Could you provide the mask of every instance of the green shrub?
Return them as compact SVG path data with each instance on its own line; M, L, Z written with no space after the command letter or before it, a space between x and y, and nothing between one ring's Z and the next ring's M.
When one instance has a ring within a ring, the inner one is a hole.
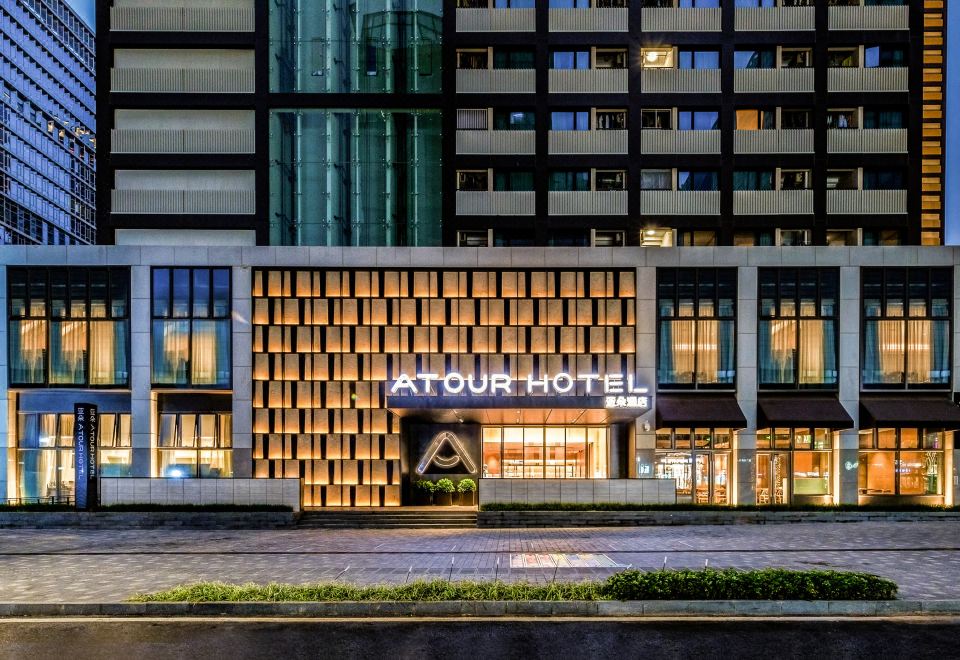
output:
M453 482L447 478L443 478L438 480L435 484L435 492L444 493L453 493L455 489Z
M461 479L457 485L457 492L462 493L471 493L477 491L477 486L473 479L465 478Z
M649 572L630 570L615 574L606 580L604 592L608 598L619 600L887 600L896 598L898 588L895 582L869 574L850 572L771 569L749 571L704 569L700 570L669 570Z
M426 494L429 494L435 491L435 485L433 481L427 480L419 480L413 483L414 488Z

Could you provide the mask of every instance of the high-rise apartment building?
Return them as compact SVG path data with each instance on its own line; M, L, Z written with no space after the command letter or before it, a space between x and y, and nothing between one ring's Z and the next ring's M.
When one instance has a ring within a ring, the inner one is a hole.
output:
M940 244L943 236L944 3L933 0L514 0L296 1L223 0L185 9L159 0L102 2L100 17L101 122L110 128L101 176L100 220L107 243L119 229L132 242L146 230L174 227L249 230L257 244L353 246L506 245L861 245Z
M95 194L95 83L94 36L90 27L62 0L3 0L0 4L0 244L38 244L61 245L96 243Z

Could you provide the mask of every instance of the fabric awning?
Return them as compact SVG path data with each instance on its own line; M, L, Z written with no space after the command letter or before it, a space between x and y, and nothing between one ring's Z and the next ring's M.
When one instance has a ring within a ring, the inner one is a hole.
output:
M659 395L654 401L656 408L656 420L658 428L692 427L705 427L742 429L747 427L746 419L734 396L698 395Z
M960 429L960 407L947 397L915 396L862 396L860 402L860 428L885 427L917 427L952 430Z
M790 427L828 428L835 430L852 428L855 423L838 400L832 397L791 395L789 396L763 397L758 398L757 421L757 428Z

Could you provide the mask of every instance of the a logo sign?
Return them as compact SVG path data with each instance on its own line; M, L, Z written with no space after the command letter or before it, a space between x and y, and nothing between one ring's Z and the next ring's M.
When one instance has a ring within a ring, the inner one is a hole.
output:
M423 475L433 465L444 470L449 470L459 465L463 465L464 471L471 474L477 472L477 468L467 449L455 433L445 430L436 434L419 462L416 469L417 473Z
M96 405L79 403L74 405L75 504L78 509L87 509L98 503L98 447L97 443L98 431L98 409Z
M476 376L452 372L444 376L434 373L401 374L390 386L389 393L394 396L461 396L536 395L575 396L579 385L581 391L587 395L602 395L605 408L625 408L648 409L650 404L647 387L638 386L634 374L584 374L575 376L565 372L539 377L530 374L523 378L514 378L509 375L499 374Z

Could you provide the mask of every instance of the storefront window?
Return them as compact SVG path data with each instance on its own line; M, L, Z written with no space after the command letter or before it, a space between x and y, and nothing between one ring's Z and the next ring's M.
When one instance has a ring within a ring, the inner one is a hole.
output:
M948 268L863 268L862 272L863 322L863 386L867 388L948 387L951 379L950 358L950 321L952 309L952 270Z
M8 296L10 379L12 385L101 386L125 386L128 382L128 340L129 336L128 299L129 270L124 268L9 268L8 273Z
M757 503L761 505L783 505L802 501L806 498L823 498L832 494L832 430L824 428L770 428L757 430L757 470L756 481Z
M858 481L860 496L943 496L944 447L947 434L953 432L910 428L896 429L871 429L860 433L860 450Z
M160 417L160 426L158 435L159 471L161 477L174 478L219 478L232 476L232 415L228 413L162 413Z
M837 359L837 321L838 271L834 269L785 269L759 269L758 377L760 387L785 389L790 388L836 388L838 380Z
M153 319L152 336L152 377L154 385L169 385L220 388L229 387L231 379L230 268L153 268L152 310Z
M654 466L655 478L675 479L678 502L700 504L730 504L730 480L732 437L732 429L694 428L674 428L670 429L659 429L656 434L656 454Z
M658 366L658 385L662 388L733 387L735 380L735 327L736 269L658 269L658 319L659 329Z
M18 497L30 501L65 501L73 497L75 472L74 455L74 417L72 413L22 413L18 415L17 444L17 475ZM98 437L101 476L108 477L128 476L130 472L131 453L130 415L126 413L101 413L99 417Z
M483 478L546 478L551 479L608 478L608 431L606 427L525 427L510 426L506 427L483 427L482 432Z

